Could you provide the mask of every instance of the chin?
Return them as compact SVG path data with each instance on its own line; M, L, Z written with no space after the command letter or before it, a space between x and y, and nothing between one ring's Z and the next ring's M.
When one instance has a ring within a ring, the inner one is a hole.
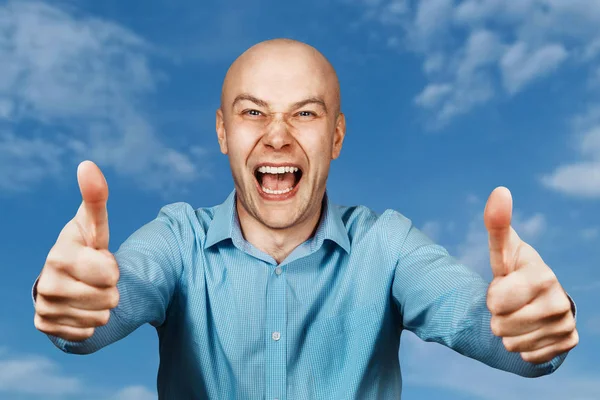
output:
M284 229L292 227L297 223L297 219L290 218L289 212L287 215L283 215L279 216L275 215L270 215L264 216L260 219L262 223L266 226L271 229ZM269 213L272 214L274 213Z

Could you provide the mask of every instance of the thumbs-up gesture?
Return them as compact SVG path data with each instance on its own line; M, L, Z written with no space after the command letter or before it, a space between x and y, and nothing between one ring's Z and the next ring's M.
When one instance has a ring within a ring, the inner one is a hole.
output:
M66 224L48 255L37 284L34 324L38 330L67 340L76 341L84 340L92 336L95 328L106 324L110 316L110 310L118 305L119 294L116 286L119 278L119 269L114 256L108 251L109 231L107 209L108 189L106 181L101 171L94 163L87 161L80 164L77 173L82 198L82 202L74 218Z
M569 299L553 272L544 262L536 250L522 240L511 226L512 208L512 200L510 192L505 187L498 187L491 194L485 207L484 220L489 236L490 261L494 277L487 294L487 305L491 313L491 330L497 336L502 337L505 348L511 352L519 352L523 360L537 364L549 361L558 355L575 347L578 343L579 339Z

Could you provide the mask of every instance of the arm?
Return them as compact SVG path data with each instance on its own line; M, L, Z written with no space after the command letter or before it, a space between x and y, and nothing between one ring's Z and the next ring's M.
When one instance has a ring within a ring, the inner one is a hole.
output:
M110 311L110 318L107 324L96 328L93 336L82 341L70 341L51 335L47 335L53 343L64 352L78 354L89 354L123 338L145 323L158 326L164 323L170 301L177 287L183 266L179 248L179 234L184 227L182 222L192 207L175 204L163 208L155 219L142 227L129 237L120 247L115 254L121 276L117 285L120 296L118 306Z
M486 305L486 297L489 284L483 280L481 276L460 263L442 247L435 244L403 217L395 213L392 218L400 219L401 224L406 227L400 235L405 238L395 249L398 258L392 290L395 301L401 314L404 327L419 336L422 340L440 343L466 356L482 362L492 367L527 377L536 377L552 373L561 365L566 356L566 352L543 364L534 364L523 361L519 353L508 352L504 346L501 338L494 335L491 329L491 314Z

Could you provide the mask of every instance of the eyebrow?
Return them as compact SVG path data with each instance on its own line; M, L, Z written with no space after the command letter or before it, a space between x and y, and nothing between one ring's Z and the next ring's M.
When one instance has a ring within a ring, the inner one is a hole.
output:
M292 109L297 109L309 104L315 104L320 105L324 110L327 114L327 108L325 102L322 98L313 96L297 102L292 105ZM232 108L239 102L245 100L252 102L262 107L268 108L268 104L267 102L249 94L244 93L237 96L234 100L232 104Z

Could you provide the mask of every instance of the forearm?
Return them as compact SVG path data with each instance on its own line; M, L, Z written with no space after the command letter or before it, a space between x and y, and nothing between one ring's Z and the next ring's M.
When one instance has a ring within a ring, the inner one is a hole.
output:
M144 312L140 307L144 304L159 303L163 303L152 285L140 285L138 279L127 271L123 271L121 279L117 286L121 295L119 305L110 311L110 318L106 325L95 328L94 333L91 337L83 341L71 341L49 334L46 335L54 345L65 353L76 354L91 354L112 343L124 338L140 326L147 322L156 323L148 312ZM37 294L37 279L32 288L32 299L35 305ZM133 281L137 281L135 293L127 289L127 286ZM134 310L138 312L131 312Z
M409 233L400 254L392 290L401 315L404 328L411 331L423 340L440 343L464 355L496 368L523 376L534 377L553 373L565 359L566 354L559 356L547 363L537 365L524 361L518 353L512 353L507 351L500 337L494 335L491 328L491 314L487 306L487 293L489 285L481 276L450 255L444 248L433 243L413 227Z
M492 333L490 324L491 316L486 304L486 292L483 287L479 294L474 297L471 308L464 318L463 329L450 334L446 340L452 344L452 348L459 353L479 361L494 368L526 377L538 377L553 373L564 361L568 353L566 352L543 364L534 364L524 361L521 357L520 353L507 351L502 342L502 338L496 336Z

